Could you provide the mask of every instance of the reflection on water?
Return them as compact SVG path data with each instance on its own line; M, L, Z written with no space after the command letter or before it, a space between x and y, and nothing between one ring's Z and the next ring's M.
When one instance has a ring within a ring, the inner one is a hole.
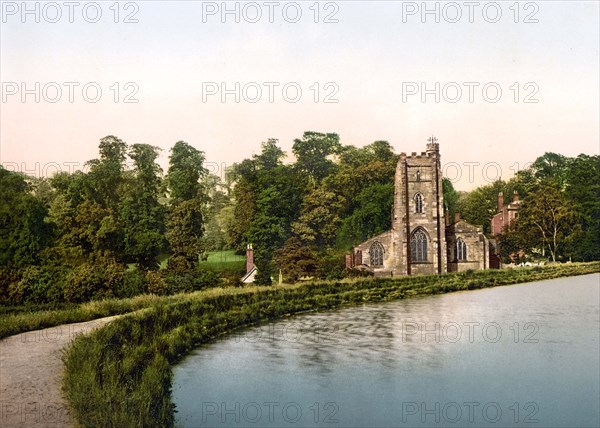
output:
M173 399L177 407L178 422L185 426L576 426L598 426L600 422L598 407L600 378L599 337L599 274L489 289L409 299L383 304L372 304L329 312L297 316L236 333L217 343L197 349L175 369Z

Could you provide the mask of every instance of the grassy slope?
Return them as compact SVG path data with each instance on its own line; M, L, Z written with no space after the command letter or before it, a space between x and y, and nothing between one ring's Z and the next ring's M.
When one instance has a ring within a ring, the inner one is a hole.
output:
M352 281L318 283L272 287L252 287L241 289L216 289L179 296L173 300L158 300L147 310L137 312L119 319L89 335L76 340L65 356L66 376L64 385L69 399L75 410L79 421L84 426L172 426L174 408L170 397L172 373L171 366L192 349L238 327L299 312L332 309L344 305L393 300L417 295L434 294L540 280L563 276L600 272L600 262L536 268L397 278L371 278Z

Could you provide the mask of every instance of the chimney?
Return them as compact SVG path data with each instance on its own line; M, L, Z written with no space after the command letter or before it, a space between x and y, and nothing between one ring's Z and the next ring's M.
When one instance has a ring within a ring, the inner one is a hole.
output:
M519 195L517 190L515 190L513 194L513 202L515 202L519 201Z
M454 222L457 223L461 220L461 217L459 212L457 212L456 211L455 216Z
M248 244L247 246L246 255L246 273L250 272L252 270L254 266L253 257L253 251L252 244Z
M503 192L499 192L498 197L498 212L501 212L504 206Z

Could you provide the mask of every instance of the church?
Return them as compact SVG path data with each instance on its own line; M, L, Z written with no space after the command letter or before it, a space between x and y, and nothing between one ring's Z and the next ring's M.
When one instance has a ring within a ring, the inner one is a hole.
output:
M377 276L398 276L458 272L471 269L480 270L490 268L490 242L483 232L482 226L472 225L460 219L459 213L451 220L445 211L442 187L442 175L439 145L435 137L430 137L425 152L411 154L401 153L395 172L394 187L394 201L392 215L392 229L368 240L353 248L351 254L346 255L346 267L369 270Z

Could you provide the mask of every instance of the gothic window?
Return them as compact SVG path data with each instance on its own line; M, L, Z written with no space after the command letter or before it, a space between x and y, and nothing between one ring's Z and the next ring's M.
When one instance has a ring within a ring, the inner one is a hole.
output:
M422 213L423 211L423 197L420 193L416 193L414 197L415 207L415 212L418 213Z
M418 229L411 235L411 262L427 262L427 237L425 233L422 229Z
M421 181L421 175L420 170L417 170L416 175L416 181L419 182Z
M370 265L374 267L379 267L383 266L384 253L384 249L382 243L375 241L371 246L369 250L370 261Z
M456 260L461 261L466 261L467 259L467 247L463 240L459 238L455 243L455 252Z

